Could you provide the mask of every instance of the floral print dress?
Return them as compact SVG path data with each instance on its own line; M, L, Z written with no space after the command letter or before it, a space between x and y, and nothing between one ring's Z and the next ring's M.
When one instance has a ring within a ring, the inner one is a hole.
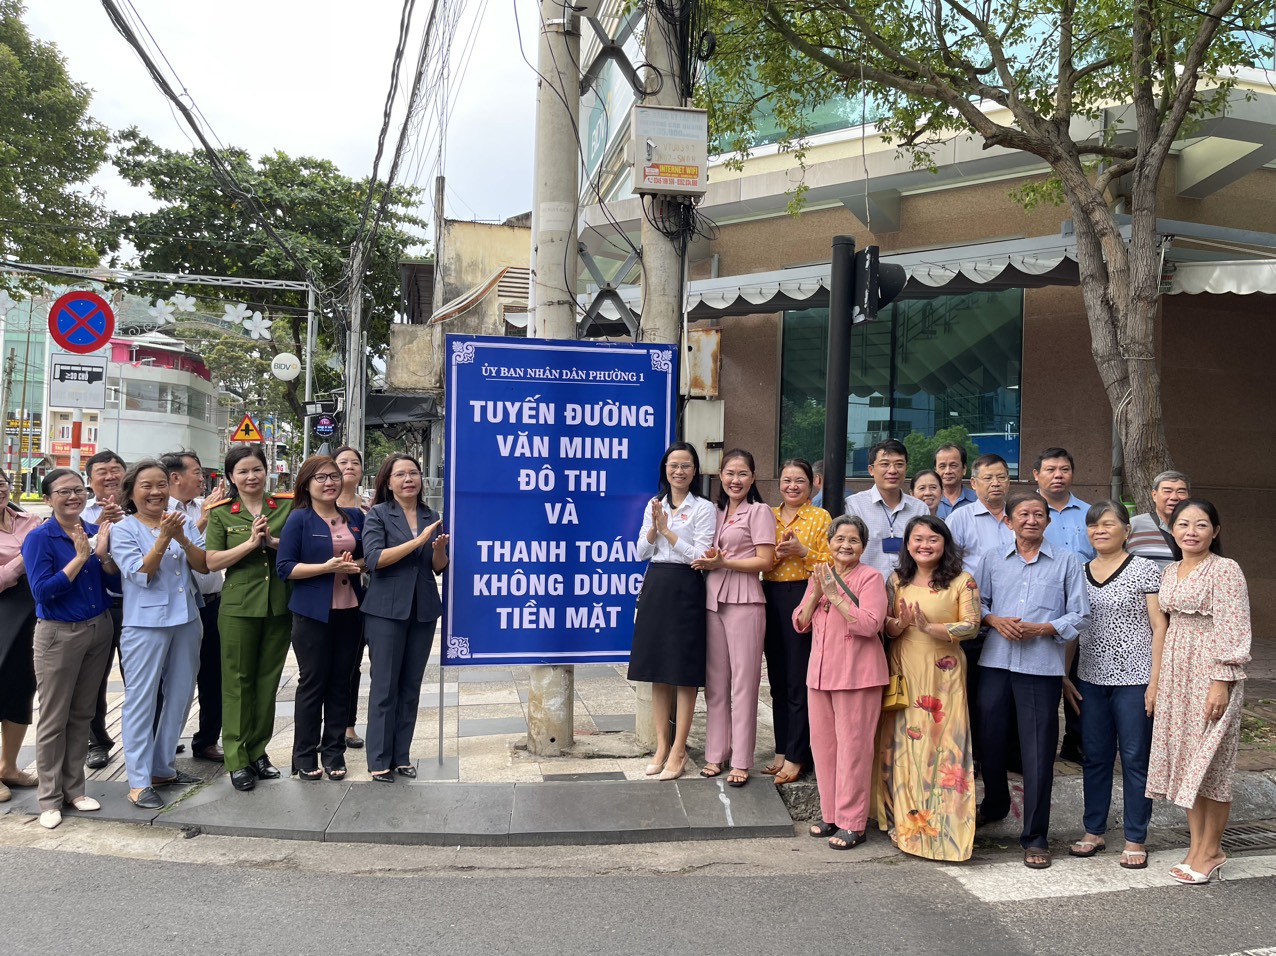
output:
M1245 673L1242 666L1250 660L1251 624L1246 581L1237 562L1211 554L1182 580L1178 579L1179 562L1172 563L1164 570L1159 601L1169 618L1159 674L1147 788L1148 797L1170 800L1181 807L1192 808L1198 794L1220 802L1230 802L1241 728ZM1205 720L1205 701L1212 680L1234 681L1228 705L1219 721Z
M875 815L881 829L889 831L894 842L904 852L932 860L963 861L970 858L973 848L976 801L966 687L966 657L958 641L976 636L981 615L978 587L969 573L963 572L946 588L938 591L912 585L900 586L894 574L888 585L890 616L898 616L900 601L919 604L930 622L945 624L953 641L938 639L913 626L889 641L888 658L890 673L904 675L911 702L906 709L883 713L878 742L880 775L875 790Z

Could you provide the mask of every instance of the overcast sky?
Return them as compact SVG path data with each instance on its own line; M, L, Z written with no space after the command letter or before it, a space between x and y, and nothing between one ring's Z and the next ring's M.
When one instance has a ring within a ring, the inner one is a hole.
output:
M363 178L371 171L401 13L399 0L216 0L131 0L137 11L221 142L247 149L254 157L275 150L330 159L349 176ZM446 214L449 218L499 220L530 210L535 78L521 54L515 18L516 10L528 59L536 62L536 0L447 0L450 9L461 12L453 47L451 112L444 157L447 180ZM148 75L140 59L112 25L99 0L27 0L26 21L34 36L57 43L72 77L94 89L91 114L114 131L132 125L163 146L189 151L194 140ZM108 168L97 179L111 207L124 212L154 208L144 192L130 188ZM418 0L403 75L403 103L430 2ZM406 171L432 195L432 154ZM475 38L465 73L457 85L465 46ZM397 110L386 151L390 154L403 112ZM426 207L420 215L433 223L432 211Z

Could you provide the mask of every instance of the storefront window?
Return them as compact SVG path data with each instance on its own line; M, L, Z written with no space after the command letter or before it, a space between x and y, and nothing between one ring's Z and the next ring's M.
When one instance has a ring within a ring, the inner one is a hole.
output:
M964 428L981 453L996 453L1007 459L1013 477L1018 475L1023 311L1022 290L996 291L896 302L873 323L857 324L851 335L850 395L848 405L848 475L867 476L867 448L888 436L901 439L918 431L928 436L955 425ZM817 309L785 313L783 334L780 447L781 459L798 455L814 460L822 456L828 310Z

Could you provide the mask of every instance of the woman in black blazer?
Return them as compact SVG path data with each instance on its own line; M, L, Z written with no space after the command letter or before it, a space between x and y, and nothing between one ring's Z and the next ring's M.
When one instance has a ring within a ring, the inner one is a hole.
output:
M417 775L409 756L422 682L442 604L434 574L446 568L448 535L439 533L441 518L424 502L422 473L418 462L406 454L394 453L384 462L375 481L374 504L366 518L364 544L370 577L366 600L362 603L365 639L371 656L367 740L368 767L374 781L393 782L393 772L412 779Z
M331 457L314 455L303 463L297 475L293 508L280 535L276 561L277 575L293 584L288 606L293 613L292 642L299 669L296 695L292 772L304 780L319 780L325 770L332 780L346 777L345 735L349 714L349 683L358 652L359 606L363 596L360 577L363 567L363 513L358 509L342 509L335 504L341 490L342 474ZM316 766L316 750L322 749L323 771Z

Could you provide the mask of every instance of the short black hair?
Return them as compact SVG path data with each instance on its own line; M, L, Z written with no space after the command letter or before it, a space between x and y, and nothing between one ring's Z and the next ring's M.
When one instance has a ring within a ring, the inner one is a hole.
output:
M1050 447L1041 452L1036 459L1033 468L1034 472L1040 469L1045 460L1054 459L1066 459L1071 467L1075 470L1075 462L1072 455L1065 449L1060 447Z
M902 455L907 463L909 458L908 451L904 443L896 439L891 438L877 442L869 448L867 461L869 465L874 464L881 453L886 452Z
M976 476L979 471L984 468L996 465L1000 465L1004 467L1009 471L1009 466L1005 459L1001 456L994 453L989 453L981 455L975 459L971 466L971 472L972 476Z
M116 462L123 468L127 469L127 463L116 453L109 450L103 450L91 456L85 464L85 475L90 479L95 465Z
M163 466L170 475L185 470L185 459L190 458L195 460L196 464L202 468L202 463L197 453L190 450L181 449L165 453L159 459Z
M967 464L968 453L964 446L949 442L938 446L935 450L935 457L940 452L951 450L956 450L959 452L962 465L964 470Z

